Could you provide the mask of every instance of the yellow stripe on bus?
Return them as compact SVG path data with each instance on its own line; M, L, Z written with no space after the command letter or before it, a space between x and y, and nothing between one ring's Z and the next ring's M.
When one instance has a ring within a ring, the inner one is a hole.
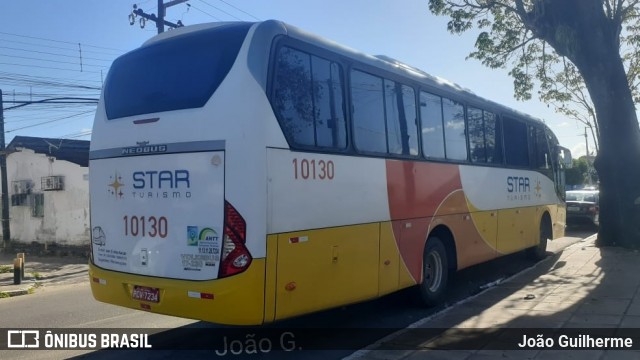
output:
M91 281L92 290L95 298L100 301L139 310L146 310L156 313L172 315L224 324L245 325L257 325L263 323L264 303L265 259L253 259L252 264L245 272L226 278L207 281L189 281L136 275L104 270L90 263L89 272L90 280L95 278L106 280L106 285ZM135 300L131 298L131 288L136 285L160 289L160 299L158 303ZM213 299L189 297L189 292L196 293L213 294Z

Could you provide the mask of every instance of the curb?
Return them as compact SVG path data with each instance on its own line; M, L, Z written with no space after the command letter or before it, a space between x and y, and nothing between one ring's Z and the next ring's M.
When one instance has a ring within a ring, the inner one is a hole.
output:
M35 283L31 284L27 287L13 290L0 290L0 298L21 296L22 295L27 295L36 288Z

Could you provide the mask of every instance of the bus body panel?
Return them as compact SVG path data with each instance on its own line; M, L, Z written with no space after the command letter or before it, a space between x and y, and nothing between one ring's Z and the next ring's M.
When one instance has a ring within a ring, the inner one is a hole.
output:
M133 309L224 324L239 325L258 325L264 322L264 313L265 259L254 259L249 268L244 272L232 277L208 281L189 281L145 276L105 270L90 262L89 269L89 278L93 295L96 300ZM133 286L143 286L160 290L158 303L132 299Z
M390 219L387 201L387 189L385 169L385 161L381 159L300 152L268 148L268 176L269 220L268 233L282 233L305 229L323 228L386 221ZM327 211L327 209L336 209L339 211Z
M390 222L385 222L311 230L268 236L267 283L265 290L265 322L283 319L298 315L375 298L417 284L400 257L398 246Z
M99 109L94 124L93 135L91 147L91 153L105 149L119 147L124 148L134 146L140 142L150 145L165 144L170 133L171 142L225 141L225 198L240 212L247 222L247 247L254 258L264 258L266 249L264 238L266 231L266 197L264 185L255 183L255 178L266 178L266 133L272 133L270 143L286 143L281 133L277 137L273 124L277 128L277 121L273 115L265 119L264 114L272 114L271 106L264 95L264 91L247 69L247 58L251 41L246 40L240 49L235 63L208 102L201 108L155 113L110 120ZM159 118L156 122L135 124L135 120ZM256 100L250 104L238 103L238 99L246 97ZM247 34L247 39L251 38L254 28ZM118 134L111 137L107 134Z
M378 295L379 224L378 223L278 234L278 267L277 271L276 312L278 319L374 298Z
M90 160L90 171L92 214L93 260L95 264L105 269L143 275L190 280L210 280L218 277L222 244L225 158L224 151L204 151L119 157ZM134 147L121 151L169 151L181 144L165 144L157 147ZM182 144L188 150L193 144ZM207 209L207 211L191 211L191 209ZM208 146L217 147L217 143Z
M97 260L99 247L94 245L90 266L93 295L98 300L131 308L227 324L260 324L264 322L266 262L266 193L264 183L254 179L266 179L266 155L265 134L270 133L271 143L285 143L284 137L270 126L277 123L275 117L265 119L263 114L272 112L263 90L246 67L250 41L245 41L240 49L235 62L215 92L202 108L186 109L133 116L107 120L103 97L97 111L91 147L92 193L106 192L109 188L97 177L105 177L99 169L111 159L98 159L106 151L142 146L154 146L178 143L221 142L224 146L222 179L210 177L206 192L224 183L224 188L215 201L188 209L162 205L154 207L153 211L161 211L192 220L206 215L220 218L217 226L222 227L223 200L229 201L246 222L246 246L253 259L249 267L242 273L216 280L189 281L167 278L165 273L147 277L138 270L108 270ZM160 303L132 299L134 285L159 291ZM104 199L92 199L92 228L104 220L106 214L98 209L105 204ZM144 156L114 158L114 166L135 161L138 167L149 165ZM214 154L194 153L195 157L202 156L206 163L193 166L193 171L214 167ZM188 243L187 227L173 236L177 247ZM124 232L122 222L114 226L106 226L113 232ZM238 98L247 96L255 100L249 105L238 102ZM153 155L154 162L163 163L164 155ZM198 300L194 294L212 294L213 300L206 295ZM145 239L138 244L130 244L138 250ZM250 39L253 29L246 37ZM201 259L196 258L194 264Z

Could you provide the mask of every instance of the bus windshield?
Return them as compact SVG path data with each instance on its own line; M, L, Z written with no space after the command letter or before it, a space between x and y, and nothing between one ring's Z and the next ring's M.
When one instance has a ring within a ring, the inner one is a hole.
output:
M231 24L177 36L168 40L142 47L115 59L107 78L104 91L104 101L108 120L124 117L158 112L203 107L223 80L234 62L251 23Z

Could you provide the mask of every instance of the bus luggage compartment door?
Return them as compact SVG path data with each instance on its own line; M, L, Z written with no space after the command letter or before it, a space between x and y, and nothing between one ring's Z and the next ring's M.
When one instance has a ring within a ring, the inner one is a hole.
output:
M277 273L276 296L276 320L372 298L378 295L378 268L379 224L366 224L288 233L278 235Z

